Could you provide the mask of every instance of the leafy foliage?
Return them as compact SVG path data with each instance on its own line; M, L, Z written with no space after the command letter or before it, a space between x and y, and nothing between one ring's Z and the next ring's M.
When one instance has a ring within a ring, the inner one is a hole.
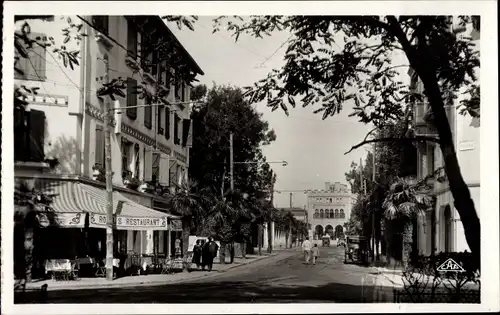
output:
M390 220L405 218L411 219L416 218L416 215L432 206L433 199L430 194L430 187L406 178L398 178L392 185L389 193L384 201L383 206L385 210L385 216Z
M422 99L422 95L415 94L400 80L398 68L412 67L417 54L426 61L426 65L435 72L443 90L456 90L462 86L470 84L475 80L474 69L479 66L479 58L470 39L458 37L451 31L452 21L448 16L402 16L398 18L390 16L251 16L250 18L236 23L229 19L226 24L228 30L237 38L242 34L249 34L258 38L276 31L286 30L292 34L285 55L285 65L280 70L274 70L247 90L247 94L252 102L266 101L273 110L280 108L287 112L289 106L295 107L297 102L296 97L301 96L300 102L303 107L316 104L322 105L315 111L323 114L324 119L341 111L346 101L354 102L355 115L364 123L370 122L379 127L389 122L401 119L404 113L404 104L417 98ZM394 51L405 52L411 64L393 65ZM221 17L215 20L216 31L227 18ZM460 17L463 23L470 22L470 17Z

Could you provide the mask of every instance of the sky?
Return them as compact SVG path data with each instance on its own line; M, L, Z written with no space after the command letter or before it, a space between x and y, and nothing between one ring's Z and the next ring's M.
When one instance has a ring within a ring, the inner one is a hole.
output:
M346 183L345 174L353 161L359 163L360 158L365 157L367 152L364 147L344 155L352 146L360 142L371 128L348 116L352 112L346 108L337 116L330 117L323 121L320 114L314 114L312 107L291 109L288 117L279 109L273 112L264 104L257 104L256 109L263 114L263 119L268 121L271 128L275 130L278 139L262 149L268 161L287 161L288 165L284 167L279 163L270 164L277 175L276 191L284 190L274 195L274 202L276 207L288 207L290 203L290 190L323 189L326 181ZM236 44L229 32L223 30L212 35L212 17L200 17L195 26L195 32L185 29L179 30L174 26L170 27L180 41L206 74L197 78L201 83L211 87L214 81L217 85L229 84L242 87L251 85L264 77L273 69L279 69L283 63L284 52L287 44L280 48L290 35L289 33L278 33L262 39L241 35ZM303 207L306 201L304 192L292 192L292 206Z

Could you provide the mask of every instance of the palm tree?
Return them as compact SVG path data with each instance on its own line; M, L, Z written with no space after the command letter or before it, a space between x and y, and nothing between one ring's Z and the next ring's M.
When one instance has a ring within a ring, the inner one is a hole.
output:
M403 238L402 261L404 267L408 266L414 242L413 238L414 234L414 225L419 214L431 207L433 199L430 195L430 188L422 182L416 182L411 178L398 178L391 186L388 194L383 203L384 213L386 218L391 221L396 221L403 225Z
M206 198L205 191L196 191L197 183L190 181L184 181L182 185L179 186L177 192L170 198L170 204L174 213L181 216L182 226L182 233L183 255L185 256L188 250L189 236L193 227L198 221L202 220L203 214L203 205L207 203Z
M213 231L220 240L221 244L220 253L220 259L221 263L225 263L226 246L234 241L235 231L235 227L241 219L251 220L252 216L247 206L247 195L236 190L235 190L233 191L227 191L222 198L218 198L212 195L212 205L207 214L207 223L210 227L211 231Z
M292 233L293 231L296 227L298 222L291 211L289 210L284 210L282 209L279 213L276 223L276 228L280 234L283 233L285 234L285 243L287 249L290 241L290 245L291 247Z

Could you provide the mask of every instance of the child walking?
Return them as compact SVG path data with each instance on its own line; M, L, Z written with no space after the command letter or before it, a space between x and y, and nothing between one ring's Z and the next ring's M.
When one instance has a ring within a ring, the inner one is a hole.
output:
M317 258L318 260L319 254L319 248L317 244L314 244L314 247L312 249L312 262L314 266L316 263Z

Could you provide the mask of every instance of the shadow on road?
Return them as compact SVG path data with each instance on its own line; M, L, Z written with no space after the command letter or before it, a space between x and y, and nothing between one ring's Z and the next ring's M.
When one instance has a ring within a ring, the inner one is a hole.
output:
M213 281L211 282L173 284L160 286L104 289L69 290L51 291L47 292L47 298L42 301L40 292L26 292L24 296L16 295L15 303L95 303L226 303L287 303L308 302L312 303L331 302L335 303L386 302L392 302L392 288L332 283L318 286L300 285L285 285L268 281Z

